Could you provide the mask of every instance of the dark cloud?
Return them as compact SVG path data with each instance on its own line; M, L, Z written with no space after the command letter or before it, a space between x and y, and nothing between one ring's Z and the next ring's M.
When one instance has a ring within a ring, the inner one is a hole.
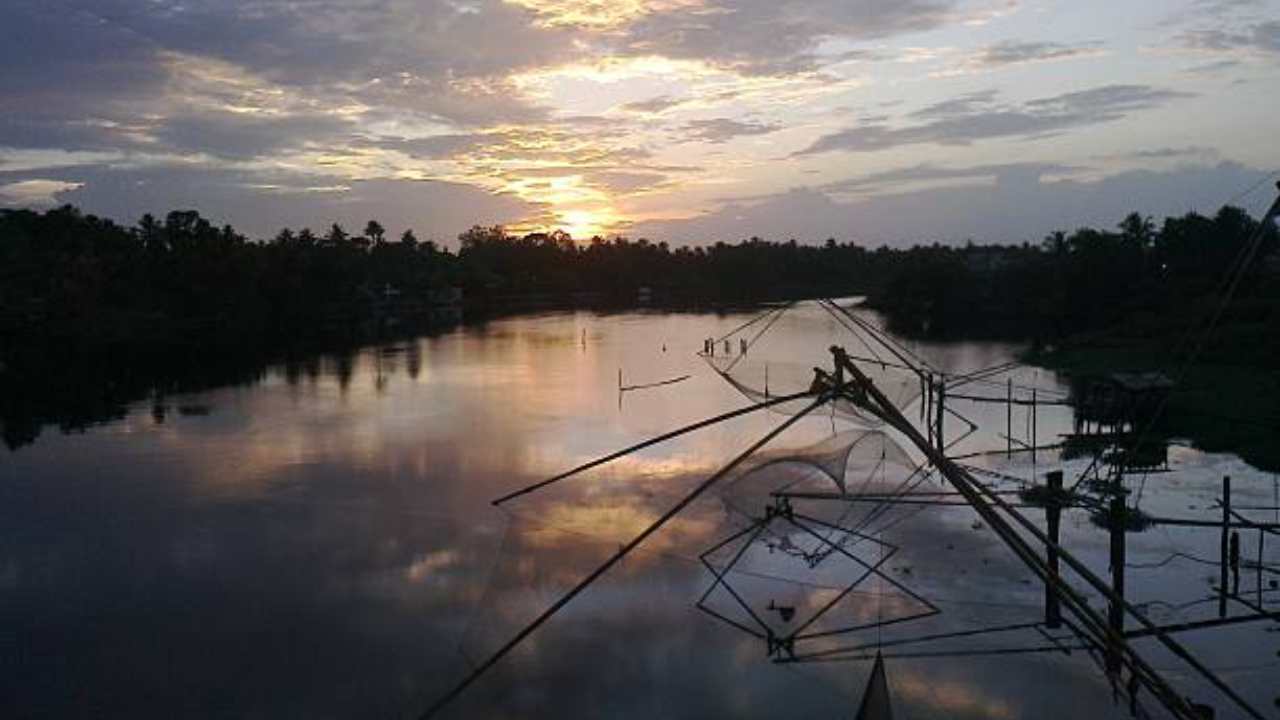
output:
M77 205L83 210L129 223L148 213L160 216L176 208L193 208L220 222L232 222L238 229L256 236L270 236L282 227L326 227L331 222L340 222L349 227L361 227L369 218L376 218L388 228L415 228L422 236L448 240L475 224L508 224L539 212L539 207L508 197L498 197L476 187L440 181L378 180L356 181L326 176L171 167L119 168L84 166L25 172L0 173L0 187L29 179L82 184L79 188L57 193L58 201Z
M125 29L104 22L94 14L54 4L19 1L0 10L0 139L0 145L40 148L97 149L131 144L126 131L136 115L137 105L160 96L167 74L150 43Z
M912 118L944 118L977 113L990 107L999 98L999 92L990 89L965 94L927 106L911 114Z
M1211 166L1189 166L1162 172L1130 171L1095 181L1059 180L1035 180L1044 169L1029 165L1025 171L995 172L996 182L880 195L844 203L817 189L800 189L748 203L737 203L694 219L641 224L635 231L652 239L683 243L736 240L756 236L768 239L820 242L829 237L875 245L907 246L919 242L961 243L965 240L1036 243L1052 230L1070 230L1082 226L1111 227L1132 211L1155 216L1180 215L1189 211L1214 212L1230 197L1222 188L1246 187L1262 179L1267 173L1229 162ZM910 168L898 172L904 175L927 174ZM967 172L959 169L944 171L953 174Z
M665 173L642 171L607 170L587 174L586 179L590 183L607 188L611 194L618 195L630 194L660 186L669 181L669 177Z
M1224 52L1241 51L1271 55L1280 54L1280 20L1270 20L1234 29L1222 28L1193 30L1183 33L1180 39L1185 46L1195 49Z
M7 5L0 18L0 64L5 70L0 76L0 95L8 99L47 100L69 91L95 99L133 92L139 88L159 82L164 75L154 65L150 45L127 30L104 22L92 13L67 9L56 3L31 3L20 0L11 6Z
M1269 1L1267 0L1196 0L1195 5L1204 12L1216 14L1220 14L1252 9Z
M155 138L173 152L198 152L233 160L244 160L273 154L279 151L348 140L354 128L350 120L328 115L300 115L279 117L220 112L206 112L167 118L152 132Z
M751 122L745 122L722 118L689 121L684 127L685 136L689 139L714 143L722 143L738 137L768 134L780 129L779 125Z
M529 12L495 0L464 3L399 0L386 3L353 3L342 0L303 0L295 3L236 0L184 3L167 0L64 0L44 4L20 0L0 10L0 77L0 145L68 149L132 149L146 145L148 131L157 123L162 144L197 140L183 151L198 152L211 144L220 155L242 157L270 151L276 131L292 126L322 133L340 129L328 111L357 103L461 126L545 119L547 110L529 104L504 77L511 72L565 59L576 52L565 31L535 27ZM228 68L239 74L236 87L208 97L215 104L255 90L287 90L306 97L308 109L293 108L286 120L206 119L209 103L192 105L227 75ZM222 78L189 77L210 72ZM203 142L204 130L214 138Z
M489 136L481 133L453 133L426 137L410 138L387 137L374 139L363 139L352 143L358 147L367 147L398 151L418 159L440 159L449 158L472 149L485 142Z
M620 49L625 52L701 60L751 73L793 73L816 69L818 62L813 50L823 38L869 40L938 27L952 17L953 0L709 0L704 9L648 15L627 29Z
M1134 112L1160 106L1187 95L1181 92L1141 85L1111 85L1035 100L1015 106L997 104L994 93L971 94L923 109L912 116L925 122L905 127L892 127L886 124L866 124L821 137L799 154L813 154L837 150L854 151L871 151L918 144L966 145L980 140L998 138L1040 137L1061 133L1068 129L1114 121Z
M362 84L404 75L460 79L498 76L565 57L567 33L535 26L530 12L496 0L462 2L402 0L372 3L343 0L304 0L297 2L263 2L259 0L218 0L200 3L165 0L143 3L132 0L63 0L64 4L77 7L170 51L219 59L249 69L277 83L294 86L324 86L339 82Z
M973 69L990 69L1023 63L1066 59L1097 54L1102 46L1098 43L1066 44L1051 42L1031 42L1005 41L985 47L972 55L966 64Z
M630 102L620 106L625 111L647 114L656 114L683 104L686 101L670 96L660 96L646 100Z
M1239 60L1227 59L1197 65L1187 68L1186 72L1191 74L1200 75L1213 75L1225 72L1237 68L1242 64Z
M1192 157L1211 157L1217 155L1216 151L1208 147L1188 146L1186 147L1168 147L1140 150L1127 153L1122 157L1139 159L1156 160L1162 160Z

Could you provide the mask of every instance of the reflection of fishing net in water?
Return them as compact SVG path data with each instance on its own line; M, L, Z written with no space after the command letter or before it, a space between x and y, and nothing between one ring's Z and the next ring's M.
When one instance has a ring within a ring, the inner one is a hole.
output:
M805 512L825 521L840 523L859 517L886 517L901 508L882 507L874 502L857 507L845 502L822 502L856 496L889 497L907 493L937 490L928 473L919 467L893 439L881 432L870 430L847 430L820 441L806 448L761 453L747 462L717 488L716 493L729 509L751 516L760 516L763 508L780 496L788 496L797 507L803 501Z
M914 471L916 465L901 446L882 432L867 430L848 430L833 435L805 448L763 452L746 461L738 471L721 485L721 494L741 492L749 488L774 493L783 491L798 492L856 493L874 486L881 489L898 484Z
M885 537L885 530L915 513L919 506L896 504L889 500L938 489L897 443L879 431L853 430L836 434L806 448L764 453L748 462L716 490L719 497L739 519L736 529L702 555L704 562L716 579L699 601L699 608L732 626L792 643L925 617L937 610L907 587L889 580L883 565L898 551Z
M778 307L718 339L702 356L713 369L742 394L757 402L808 390L813 382L815 367L829 371L832 365L831 346L841 346L847 350L858 366L897 407L902 408L919 398L923 392L919 376L901 366L878 339L835 309L820 303L800 303ZM847 400L839 399L831 405L836 415L868 427L880 426L881 421L858 408ZM804 399L776 406L773 410L785 414L799 413L809 404Z
M576 605L601 609L586 614L600 622L594 631L621 637L637 631L637 618L668 619L667 608L693 602L701 609L734 624L763 621L774 635L802 640L815 633L840 633L882 622L900 622L937 612L908 588L892 582L882 569L897 550L883 539L885 522L894 519L878 510L892 505L796 500L795 518L762 519L776 492L808 492L839 500L843 493L908 492L925 480L902 449L881 432L850 430L798 449L782 449L750 457L599 581L606 590L576 599ZM472 601L468 617L457 637L457 652L474 665L553 602L719 467L719 461L703 458L687 464L662 456L611 463L573 480L547 487L506 507L507 527L487 540L488 572L458 589ZM695 566L717 576L708 590L688 584ZM617 613L618 597L639 599L625 612ZM435 558L423 576L435 571Z

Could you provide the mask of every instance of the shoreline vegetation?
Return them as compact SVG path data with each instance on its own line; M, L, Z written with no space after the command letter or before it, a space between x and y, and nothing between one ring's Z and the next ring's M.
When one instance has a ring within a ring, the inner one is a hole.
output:
M1158 429L1165 437L1186 437L1205 450L1232 450L1257 467L1280 470L1280 241L1274 227L1264 229L1261 248L1209 334L1203 320L1216 314L1222 281L1259 225L1246 212L1228 205L1211 217L1193 213L1161 221L1130 214L1115 230L1082 229L1019 245L921 246L900 250L829 241L819 245L751 240L692 248L617 238L578 242L559 232L510 237L500 228L473 228L460 236L456 251L407 232L393 239L373 220L357 235L335 224L323 233L285 230L268 240L253 240L186 210L127 227L65 207L44 212L0 210L0 414L4 443L12 449L34 442L45 425L72 431L121 416L125 406L151 397L256 380L268 363L307 363L319 353L342 353L379 338L410 336L499 315L547 309L729 309L782 300L860 295L885 316L891 330L914 339L987 338L1028 342L1027 359L1083 380L1112 372L1166 371L1180 383Z

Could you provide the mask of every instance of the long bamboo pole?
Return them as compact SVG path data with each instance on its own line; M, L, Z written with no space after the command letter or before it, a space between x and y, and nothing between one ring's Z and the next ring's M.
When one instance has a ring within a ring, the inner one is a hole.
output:
M830 392L824 392L801 412L791 417L755 442L709 477L621 548L601 565L557 600L482 663L474 668L470 674L429 707L419 718L425 720L433 717L453 701L485 673L559 611L673 518L760 449L812 411L827 402L831 397Z
M499 506L511 500L538 490L586 471L633 453L703 428L725 421L790 402L814 397L815 393L811 391L806 391L771 399L693 423L580 465L552 477L507 494L492 501L493 506Z

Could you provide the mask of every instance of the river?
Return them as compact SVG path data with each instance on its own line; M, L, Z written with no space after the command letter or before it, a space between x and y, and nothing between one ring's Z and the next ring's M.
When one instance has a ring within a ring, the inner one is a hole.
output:
M257 382L134 403L122 417L77 433L45 432L33 444L0 454L0 701L14 719L412 718L708 473L787 418L779 413L754 414L665 444L499 508L491 499L618 448L749 402L698 356L706 339L732 331L755 313L573 313L515 317L265 370ZM449 707L444 716L475 718L846 718L854 716L870 666L866 661L777 664L761 641L695 607L715 578L697 557L743 526L726 495L702 499L556 616ZM1065 631L1016 630L930 646L934 653L891 652L893 639L1041 620L1044 590L967 508L922 508L874 536L898 549L884 572L941 613L841 637L845 644L884 645L896 713L909 718L1127 717L1098 663L1084 650L954 655L945 652L1073 645ZM1218 531L1158 528L1128 537L1129 597L1162 624L1211 617ZM1232 475L1236 502L1261 521L1274 517L1276 479L1226 455L1209 455L1175 444L1168 453L1171 472L1130 479L1147 512L1212 519L1221 476ZM1251 702L1274 716L1280 680L1277 624L1252 623L1179 637ZM735 587L756 611L831 597L854 570L836 565L807 580L775 545L753 547ZM790 380L782 367L828 363L820 349L846 330L832 317L812 314L769 330L789 364L775 365L774 394ZM943 370L961 374L1010 360L1017 346L972 342L908 346ZM861 585L836 610L849 622L909 615L914 601L884 581ZM1007 426L1026 432L1026 415L955 405L981 429L952 448L954 454L1006 447ZM1216 707L1219 718L1244 715L1149 639L1137 645L1182 691ZM1064 516L1064 543L1106 577L1109 539L1081 510ZM822 411L802 421L769 448L804 448L852 427ZM1029 467L1026 456L979 458L990 469L1035 479L1052 468L1082 469L1046 451ZM1051 372L1022 367L1012 377L1050 400L1066 389ZM1042 443L1071 430L1069 410L1048 408L1035 429ZM1278 598L1262 569L1245 573L1246 594L1276 611ZM765 511L748 492L738 499L747 516ZM620 393L618 388L686 377L678 383ZM1262 548L1268 568L1280 558L1280 540ZM1256 554L1256 533L1241 533L1245 558ZM729 598L712 595L709 604L728 614ZM957 417L949 438L969 427ZM751 361L770 352L752 345Z

